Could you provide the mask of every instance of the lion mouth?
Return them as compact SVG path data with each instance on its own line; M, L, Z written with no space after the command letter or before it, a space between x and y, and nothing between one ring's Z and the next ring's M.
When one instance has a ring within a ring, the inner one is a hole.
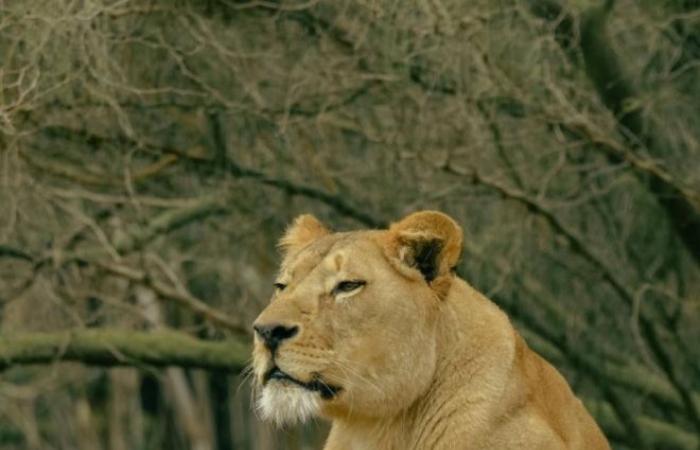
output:
M269 370L267 371L263 378L263 385L265 385L272 380L285 380L311 391L319 393L324 400L329 400L335 397L342 389L342 388L327 383L317 376L309 382L304 382L295 378L284 372L276 366L274 366Z

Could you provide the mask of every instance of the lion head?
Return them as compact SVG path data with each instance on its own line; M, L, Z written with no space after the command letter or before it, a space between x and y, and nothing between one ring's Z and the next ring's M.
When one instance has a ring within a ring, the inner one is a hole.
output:
M333 233L312 216L304 215L297 218L279 242L284 256L271 301L254 322L255 338L253 356L254 375L259 394L257 402L263 418L282 424L289 424L319 415L332 419L342 417L372 418L394 414L406 408L428 389L436 367L436 326L439 309L454 277L453 269L461 253L462 231L452 219L442 213L426 211L412 214L385 230L376 230Z

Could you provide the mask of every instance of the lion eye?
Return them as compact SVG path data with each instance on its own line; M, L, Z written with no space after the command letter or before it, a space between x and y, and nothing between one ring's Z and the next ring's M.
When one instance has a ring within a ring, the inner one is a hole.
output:
M367 281L359 280L353 280L349 281L342 281L337 284L333 289L332 294L335 295L341 293L346 293L354 291L365 285Z
M277 282L273 284L275 288L279 291L283 291L286 287L288 285L281 283Z

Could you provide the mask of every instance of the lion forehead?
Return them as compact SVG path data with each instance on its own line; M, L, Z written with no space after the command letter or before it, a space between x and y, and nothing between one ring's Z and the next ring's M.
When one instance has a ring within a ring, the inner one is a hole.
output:
M317 240L298 251L285 257L280 267L280 277L289 281L303 278L315 269L321 267L326 273L336 273L351 265L358 268L366 267L369 260L378 259L384 259L377 240L378 231L360 231L358 232L335 233Z

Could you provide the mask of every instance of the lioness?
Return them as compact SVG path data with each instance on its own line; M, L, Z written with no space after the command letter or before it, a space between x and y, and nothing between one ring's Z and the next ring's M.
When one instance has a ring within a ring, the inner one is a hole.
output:
M290 424L317 415L333 420L325 450L512 449L610 449L605 437L561 375L528 347L499 308L453 272L462 248L462 231L455 221L440 212L425 211L409 215L386 230L332 233L310 215L299 216L280 241L284 256L273 299L256 320L253 366L259 392L258 405L262 417L280 424Z

